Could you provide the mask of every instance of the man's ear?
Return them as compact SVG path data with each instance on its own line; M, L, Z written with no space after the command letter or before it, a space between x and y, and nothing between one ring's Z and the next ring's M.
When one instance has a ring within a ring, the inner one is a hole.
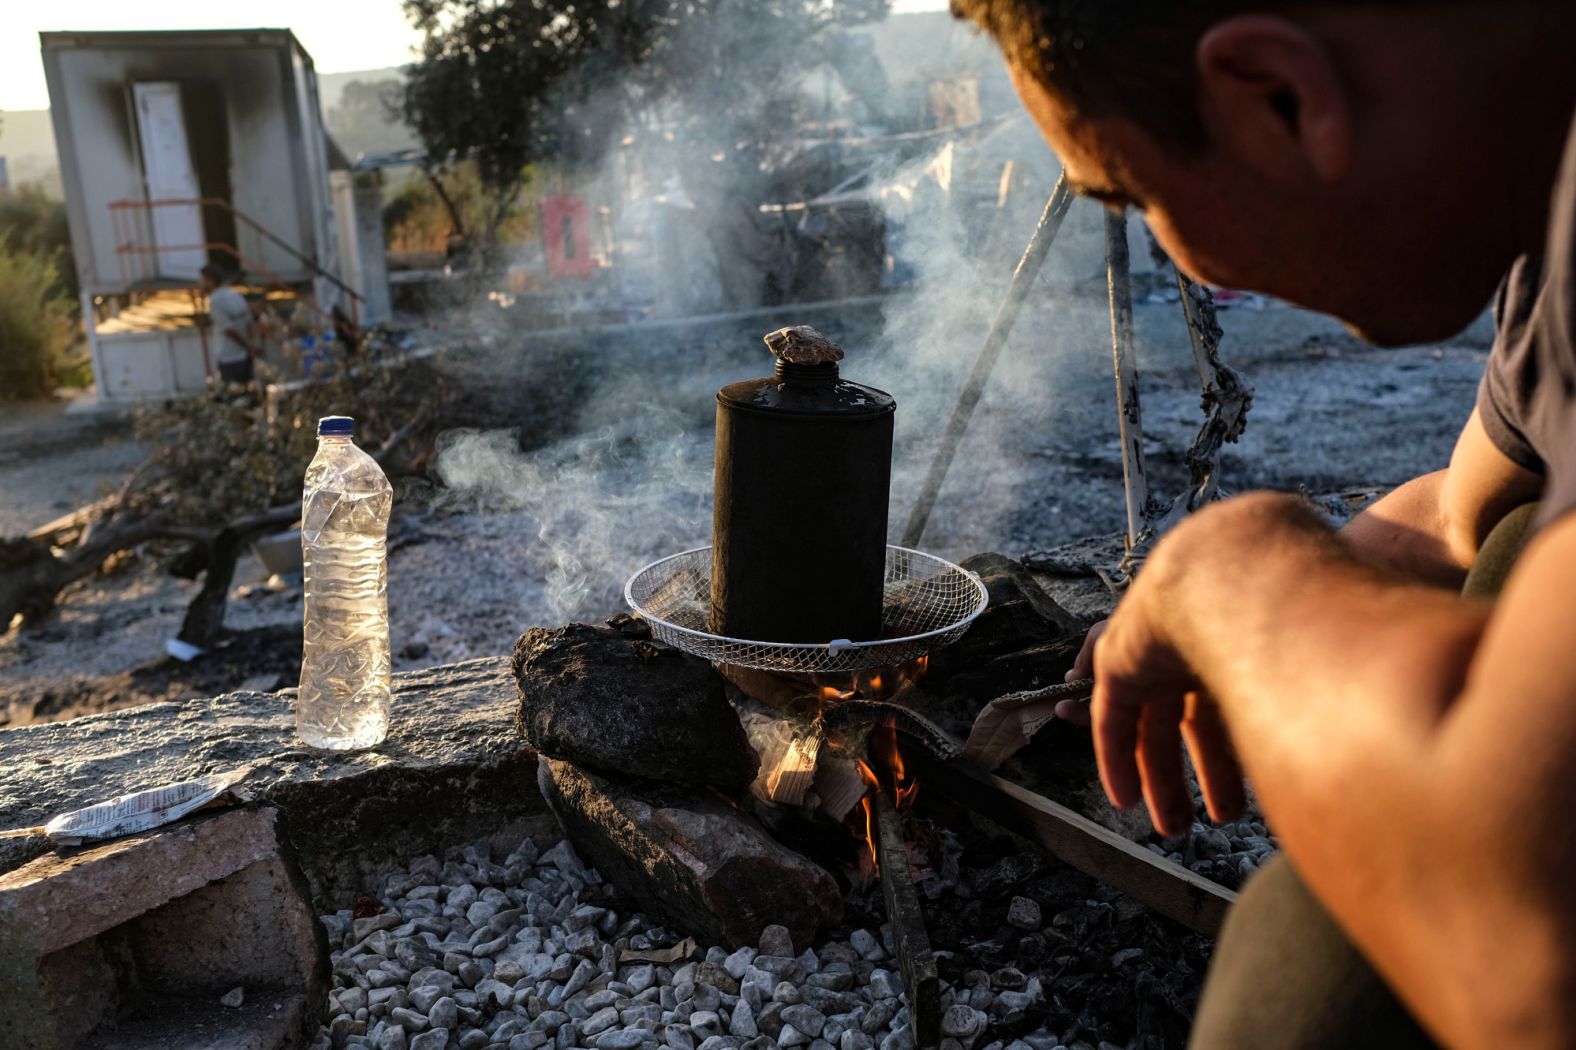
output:
M1207 30L1196 47L1201 114L1214 146L1237 156L1265 176L1278 181L1312 178L1328 184L1343 178L1352 162L1353 134L1351 100L1330 52L1314 35L1291 21L1268 16L1252 15L1226 19Z

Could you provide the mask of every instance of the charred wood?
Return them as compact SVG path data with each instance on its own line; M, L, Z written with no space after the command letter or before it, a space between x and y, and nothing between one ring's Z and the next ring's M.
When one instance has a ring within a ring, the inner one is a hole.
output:
M940 982L936 959L932 949L909 864L901 816L883 788L873 792L872 803L875 811L879 870L887 916L908 995L910 1014L916 1045L922 1050L929 1050L940 1044Z

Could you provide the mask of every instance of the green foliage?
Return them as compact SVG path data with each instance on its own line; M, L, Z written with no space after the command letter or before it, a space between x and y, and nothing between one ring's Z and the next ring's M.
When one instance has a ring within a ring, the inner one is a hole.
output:
M337 105L330 108L325 115L325 125L335 140L350 157L354 158L362 154L403 149L415 144L415 134L403 122L400 111L404 87L398 79L388 78L375 81L354 80L344 86Z
M385 241L390 251L444 251L448 235L483 228L489 216L493 196L481 182L474 163L468 161L452 165L441 180L448 203L439 196L432 179L418 174L394 188L384 206L383 219ZM500 221L497 238L500 244L520 243L535 232L535 214L531 206L531 180L528 170L523 182L524 190ZM450 204L460 213L457 223L449 210Z
M54 290L69 300L72 313L78 312L78 281L71 251L70 232L64 203L51 198L35 185L25 185L0 198L0 242L9 243L13 249L36 255L54 266L56 275Z
M67 355L77 336L72 302L61 293L59 274L53 261L39 252L17 248L5 239L0 239L0 400L48 397L60 382L69 365Z
M374 453L399 429L417 418L428 422L400 450L407 463L430 447L431 433L446 395L441 377L424 361L396 360L347 368L342 361L335 374L265 399L252 394L199 395L139 407L135 421L137 433L151 444L150 458L139 471L129 502L138 513L167 512L172 520L188 526L220 526L243 515L300 500L304 471L316 450L316 421L326 415L349 415L357 420L357 445Z

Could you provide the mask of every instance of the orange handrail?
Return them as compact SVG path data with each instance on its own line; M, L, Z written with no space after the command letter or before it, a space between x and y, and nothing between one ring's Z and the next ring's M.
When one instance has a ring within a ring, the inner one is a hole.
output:
M233 256L242 269L258 274L274 285L284 287L287 283L264 267L244 257L232 245L216 242L207 242L202 244L143 247L121 245L116 248L117 254L156 254L162 251L198 250L203 251L220 251ZM335 318L311 301L297 300L332 327L336 324ZM358 326L353 303L351 323Z
M359 324L359 306L365 299L335 274L327 270L229 202L218 198L197 198L193 199L164 199L144 201L121 200L109 202L117 236L121 230L117 212L128 210L150 210L156 207L177 206L216 207L224 209L264 238L290 254L316 275L325 278L350 297L352 323ZM181 246L156 246L146 249L120 243L117 247L117 255L132 252L149 252L208 249L227 251L244 265L276 280L267 271L244 260L237 249L226 244Z

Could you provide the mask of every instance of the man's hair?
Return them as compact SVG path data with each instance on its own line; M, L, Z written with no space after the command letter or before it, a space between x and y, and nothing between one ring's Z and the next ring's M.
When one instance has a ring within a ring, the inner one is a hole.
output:
M1314 5L1312 0L950 0L954 16L973 21L998 41L1008 62L1072 104L1082 115L1130 119L1165 142L1194 149L1204 142L1193 51L1209 26L1243 11L1283 11ZM1419 0L1323 0L1323 6L1397 6Z
M223 271L217 266L211 263L201 267L200 271L200 275L208 279L216 285L222 285L225 283Z

